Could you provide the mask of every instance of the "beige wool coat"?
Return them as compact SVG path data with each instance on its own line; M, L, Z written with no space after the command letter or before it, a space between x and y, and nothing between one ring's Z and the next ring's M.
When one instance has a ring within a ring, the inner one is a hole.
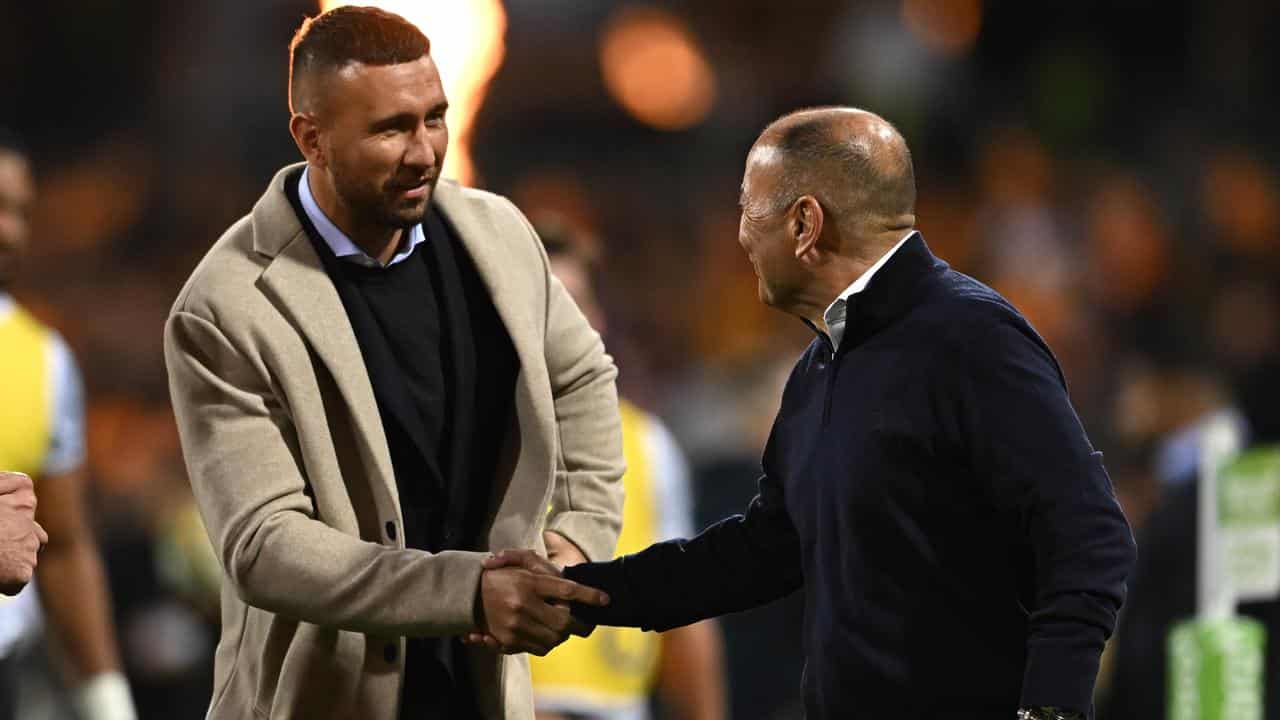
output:
M397 720L406 636L454 636L474 630L474 606L484 552L447 551L436 554L405 548L396 479L371 384L344 307L284 191L285 179L302 165L282 168L249 215L236 222L209 250L180 293L165 326L164 345L172 399L194 496L223 569L222 633L216 654L214 691L208 717L216 719ZM513 342L520 363L512 424L487 429L504 435L506 449L496 474L483 551L542 547L541 530L562 532L592 560L611 557L620 527L623 465L613 362L561 284L551 275L540 243L524 216L506 199L441 180L433 197L473 259ZM534 717L527 659L469 649L483 716L523 720Z

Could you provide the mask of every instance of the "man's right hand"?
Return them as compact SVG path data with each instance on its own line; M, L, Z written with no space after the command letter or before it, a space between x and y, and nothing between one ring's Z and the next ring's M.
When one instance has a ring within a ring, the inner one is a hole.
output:
M601 591L574 583L561 577L558 568L529 550L509 550L487 563L481 577L477 607L480 632L468 636L467 641L472 644L482 644L508 654L525 652L542 656L573 634L586 636L592 628L573 618L568 607L571 601L600 607L608 604L608 597Z
M36 498L31 478L21 473L0 471L0 594L13 595L20 591L30 580L36 567L38 550L49 540L44 530L35 520Z

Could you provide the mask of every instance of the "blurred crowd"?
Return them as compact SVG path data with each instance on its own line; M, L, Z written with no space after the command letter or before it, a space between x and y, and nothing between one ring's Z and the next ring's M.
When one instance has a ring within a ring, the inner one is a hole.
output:
M802 324L757 302L754 275L737 244L737 194L746 148L769 119L797 107L838 103L868 107L897 124L913 149L920 189L919 226L935 254L1007 295L1037 327L1062 361L1077 410L1106 461L1122 505L1142 544L1148 526L1187 536L1187 523L1151 525L1196 474L1196 429L1210 417L1231 417L1251 445L1280 442L1280 178L1276 137L1280 7L1246 0L1157 3L1083 1L1051 7L972 0L804 0L799 3L711 0L696 3L551 0L506 0L505 56L474 122L475 184L510 196L527 213L554 212L593 234L602 258L599 283L624 394L666 419L693 462L696 518L703 524L743 508L752 495L760 453L790 363L812 336ZM317 6L303 0L98 3L2 0L0 15L0 121L26 137L37 173L36 240L13 294L67 338L86 375L93 504L114 599L125 664L142 717L200 717L209 699L218 571L192 506L168 399L161 349L162 322L181 282L219 232L249 208L277 167L298 158L286 131L285 76L289 32ZM787 601L723 622L733 717L798 718L799 601ZM25 718L59 717L53 658L34 647ZM1158 717L1158 680L1131 679L1120 717ZM607 68L612 39L662 47L640 71ZM1118 671L1115 652L1103 668L1100 710L1108 709ZM627 72L641 72L637 98L617 89ZM691 98L664 95L692 75Z

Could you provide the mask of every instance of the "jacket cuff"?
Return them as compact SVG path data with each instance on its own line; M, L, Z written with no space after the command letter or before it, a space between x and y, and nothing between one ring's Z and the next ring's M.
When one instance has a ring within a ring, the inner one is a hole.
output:
M615 561L603 563L593 562L566 567L563 572L564 577L578 584L595 588L604 591L610 597L610 604L603 607L575 603L571 604L571 613L575 618L592 625L626 625L625 618L628 595L624 586L625 582L620 561Z
M1029 646L1024 676L1020 707L1050 706L1088 716L1092 705L1092 697L1098 671L1102 647L1078 643L1052 643L1041 641Z
M491 557L490 553L451 550L434 554L432 572L434 584L429 587L457 588L457 592L427 593L418 601L426 605L421 614L432 619L429 632L421 632L425 636L453 636L478 631L475 610L484 560Z

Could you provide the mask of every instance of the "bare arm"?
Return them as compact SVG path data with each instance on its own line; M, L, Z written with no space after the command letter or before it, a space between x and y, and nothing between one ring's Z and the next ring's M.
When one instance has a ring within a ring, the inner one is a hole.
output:
M722 639L718 625L715 620L706 620L695 624L671 630L663 634L658 683L659 694L665 706L671 710L677 720L723 720L726 716L726 689L724 676Z
M85 474L82 468L65 474L43 477L39 482L40 503L37 509L37 519L50 535L50 541L43 551L36 572L42 603L76 671L83 677L118 670L120 665L111 613L111 605L98 546L85 512Z

